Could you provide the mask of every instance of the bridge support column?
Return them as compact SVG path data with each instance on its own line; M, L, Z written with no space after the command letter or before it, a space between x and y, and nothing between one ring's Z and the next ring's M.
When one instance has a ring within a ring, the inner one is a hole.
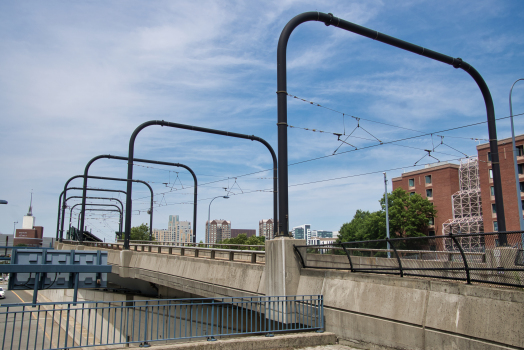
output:
M300 278L300 271L301 267L298 256L294 253L293 245L306 245L306 240L294 239L290 237L279 237L265 242L266 259L265 266L265 273L267 290L265 295L272 296L277 296L296 295Z
M131 250L124 250L120 251L120 271L119 273L120 277L131 277L129 273L131 260L133 253Z

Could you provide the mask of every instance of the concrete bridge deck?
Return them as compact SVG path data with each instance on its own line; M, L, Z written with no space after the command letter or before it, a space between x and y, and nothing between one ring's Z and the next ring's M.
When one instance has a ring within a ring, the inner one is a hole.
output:
M174 250L157 252L107 249L109 263L113 265L113 272L121 277L139 279L157 284L160 297L175 297L181 292L196 296L211 297L261 295L278 295L275 291L284 289L286 295L307 295L320 294L324 296L326 330L334 333L348 344L361 348L381 347L387 349L524 349L524 290L496 288L439 280L419 279L331 270L302 269L287 242L275 240L266 247L266 254L258 253L254 263L250 254L235 253L232 259L230 255L222 256L223 252L216 251L214 257L200 252L195 256L182 255ZM63 244L58 249L74 249L79 247ZM106 249L84 246L83 249Z

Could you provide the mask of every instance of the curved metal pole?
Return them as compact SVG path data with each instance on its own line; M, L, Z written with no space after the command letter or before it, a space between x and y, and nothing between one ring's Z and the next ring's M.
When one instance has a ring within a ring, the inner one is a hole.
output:
M87 197L85 198L94 199L113 200L117 201L120 203L122 212L123 214L123 203L119 199L110 197ZM67 207L67 200L72 199L78 198L82 198L82 196L72 196L65 199L64 206ZM81 204L82 203L78 203L73 206L70 210L70 225L69 230L71 227L71 218L72 208L76 207L76 206ZM91 204L87 203L86 205L98 205L96 204ZM63 237L63 233L60 238L62 239ZM121 230L121 224L120 226L120 232ZM104 204L99 204L102 205L106 205ZM79 217L80 219L80 215L79 213ZM79 224L78 225L80 228Z
M65 213L65 208L62 208L62 213L60 213L62 198L62 197L67 195L68 186L71 181L77 178L83 177L83 175L76 175L67 180L64 186L64 190L62 192L59 197L59 202L57 225L57 229L56 240L58 241L60 233L61 232L63 237L63 231L64 221L63 217ZM61 217L62 219L61 231L59 224ZM119 191L117 192L123 192L124 194L127 192L123 191ZM83 189L81 188L70 188L73 189ZM61 243L61 239L60 237L60 241ZM115 191L116 193L116 190L112 190Z
M60 207L62 206L61 201L64 194L66 190L83 190L83 188L75 187L71 187L64 189L61 194L59 200L59 208L58 217L59 221L61 220L62 226L61 231L61 235L60 232L59 224L57 224L57 235L56 237L57 241L62 242L63 236L63 232L65 216L65 209L68 207L66 206L67 198L64 202L62 210L62 215L60 215ZM116 192L120 192L126 194L126 192L121 190L101 189L96 189L88 188L88 190L95 191ZM77 178L83 177L82 175L78 175L73 177L66 183L69 183L72 179ZM72 198L83 198L81 197L70 197L67 199ZM106 198L110 198L108 197L103 197Z
M219 198L221 197L226 199L230 197L226 196L216 196L210 201L208 211L208 215L207 232L207 240L205 241L209 240L210 234L210 211L211 203L215 200L213 199ZM213 242L204 242L207 243L213 243ZM215 242L214 243L218 243L219 242Z
M153 205L154 195L151 186L146 182L142 180L129 179L121 178L103 177L99 176L87 176L88 178L95 179L107 180L116 181L137 182L142 183L147 186L150 191L151 195L151 201L150 206L152 209ZM153 211L151 211L150 218L150 236L152 236L152 227L153 215ZM66 189L70 181L76 178L84 177L84 175L77 175L70 178L66 183ZM62 219L61 233L63 236L63 225L64 223ZM65 213L65 208L63 205L62 218ZM130 200L130 196L126 196L126 200ZM82 236L82 240L79 242L82 242L83 238ZM127 217L127 212L125 213ZM127 210L127 206L126 209Z
M513 88L518 81L524 81L524 78L520 78L515 81L510 89L509 98L510 115L511 125L512 142L513 154L514 168L516 183L516 189L518 209L520 228L521 231L524 231L524 223L524 219L522 211L523 210L519 178L518 170L517 157L517 151L515 141L515 137L513 117L512 104L512 92ZM524 232L521 235L521 245L524 246Z
M86 203L86 205L93 206L105 206L116 207L118 210L120 214L119 219L119 231L120 233L122 229L123 213L123 204L122 207L118 207L117 205L109 204L100 204L90 203ZM81 203L80 203L73 205L70 209L70 222L69 229L71 229L71 224L72 212L75 207L79 205L81 205Z
M137 136L140 131L149 126L156 125L164 126L207 133L257 141L263 144L270 152L273 159L274 194L273 198L274 214L274 221L277 217L277 200L278 196L277 177L277 160L276 155L272 147L263 139L256 136L218 130L194 126L158 120L151 120L140 125L135 129L130 138L128 158L128 171L127 178L132 180L133 176L134 144ZM125 224L126 238L124 242L124 249L129 249L129 243L128 234L131 224L131 218L132 202L126 202ZM131 198L132 190L132 183L128 183L127 186L128 198ZM193 237L193 243L196 243L196 231Z
M304 22L313 21L323 22L327 26L331 25L407 51L451 65L455 68L460 68L467 72L474 79L481 91L485 101L492 158L493 181L495 193L496 207L499 227L500 231L506 231L499 162L495 117L493 102L488 87L480 74L469 64L465 62L460 58L454 58L407 42L335 17L331 14L316 12L307 12L298 15L289 21L283 30L279 39L277 51L277 87L278 109L278 158L280 166L278 171L279 183L279 225L280 235L288 236L289 226L288 193L287 122L287 94L286 57L287 43L291 34L296 27ZM499 235L499 243L506 244L506 235Z
M118 212L116 211L120 212L120 210L104 209L99 209L87 208L84 210L89 211L113 211ZM80 235L81 238L84 235Z
M189 171L194 179L194 188L193 223L193 241L195 242L196 229L197 207L197 197L198 183L197 178L195 174L191 168L183 164L143 159L136 158L133 160L137 162L146 163L164 165L170 166L181 167ZM90 166L98 159L107 159L128 160L128 158L126 157L110 155L100 155L91 159L87 164L84 172L84 176L87 176L89 171ZM87 188L87 177L84 177L84 188ZM150 231L150 240L152 240L152 231ZM153 206L151 206L151 214L153 211ZM82 196L86 195L85 190ZM151 225L152 227L152 220Z

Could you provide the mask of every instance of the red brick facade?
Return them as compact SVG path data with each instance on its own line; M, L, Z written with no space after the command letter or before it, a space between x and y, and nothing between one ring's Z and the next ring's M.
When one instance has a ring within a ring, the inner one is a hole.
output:
M16 246L20 244L23 244L27 246L40 247L42 246L43 228L42 226L34 226L34 229L17 229L15 236L13 240L13 245Z
M437 163L433 166L427 167L423 169L402 174L402 176L392 179L393 190L401 188L410 193L414 192L419 194L424 198L428 198L434 205L437 212L437 216L433 225L429 226L429 231L434 231L435 235L442 235L442 224L447 220L453 218L451 195L459 190L459 177L458 172L459 166L455 164L441 164ZM433 197L427 197L427 190L431 190ZM431 177L430 183L426 183L426 175ZM410 186L410 179L413 185L414 186Z
M507 138L498 141L499 160L502 184L502 189L506 226L506 231L516 231L520 229L514 167L511 138ZM485 232L490 232L495 231L494 226L494 222L496 222L496 214L493 213L492 206L495 202L495 198L491 194L491 188L493 185L493 181L490 177L491 162L488 154L490 151L488 143L477 146L478 157L479 161L479 172L482 202L482 208ZM517 148L524 146L524 135L520 135L516 137L516 144ZM524 156L522 155L517 157L517 164L524 164ZM524 175L519 174L519 182L524 182Z

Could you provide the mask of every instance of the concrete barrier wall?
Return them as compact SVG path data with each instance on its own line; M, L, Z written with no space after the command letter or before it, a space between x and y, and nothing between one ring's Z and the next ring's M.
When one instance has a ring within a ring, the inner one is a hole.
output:
M520 290L500 289L442 281L405 278L390 276L307 269L302 270L297 294L324 294L326 330L351 343L355 346L366 348L372 344L395 349L513 349L522 348L524 341L524 292Z
M108 250L108 263L114 266L112 272L126 278L136 278L197 296L204 297L225 297L232 296L265 295L264 265L233 261L220 260L187 256L173 255L134 251L120 251ZM74 249L73 246L64 245L60 249ZM85 250L95 250L100 248L84 246Z

